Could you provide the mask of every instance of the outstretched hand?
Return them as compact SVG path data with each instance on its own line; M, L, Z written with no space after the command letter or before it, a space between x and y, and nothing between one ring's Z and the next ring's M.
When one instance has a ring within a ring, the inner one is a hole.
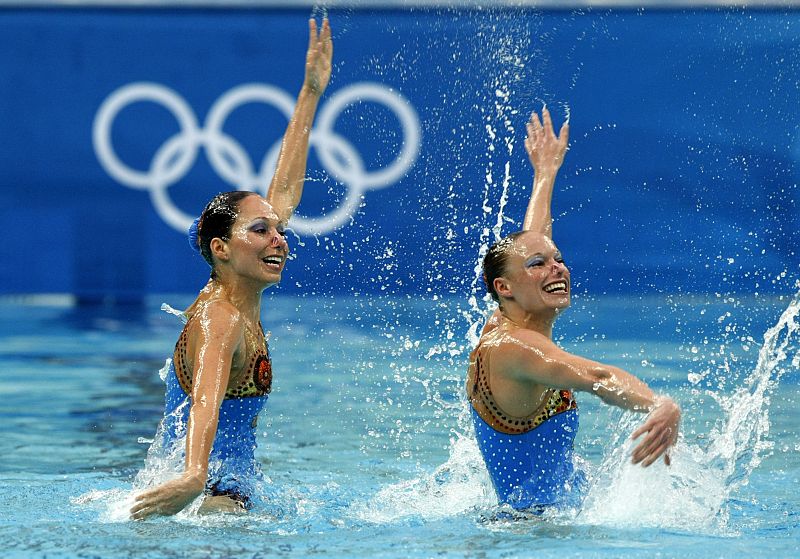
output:
M306 59L306 66L304 86L313 94L321 96L328 84L331 76L333 47L332 42L330 25L327 18L323 19L322 28L318 34L316 21L312 17L309 21L309 44Z
M641 463L643 467L647 467L663 455L665 464L670 465L669 449L677 442L681 413L679 406L670 399L664 399L649 415L645 423L631 435L634 440L644 433L648 433L634 450L631 461L635 464Z
M527 125L527 136L525 142L525 147L532 165L537 173L543 172L555 174L562 164L568 146L569 126L566 121L562 126L558 136L555 135L549 110L545 106L542 111L542 122L536 113L532 113L530 120Z

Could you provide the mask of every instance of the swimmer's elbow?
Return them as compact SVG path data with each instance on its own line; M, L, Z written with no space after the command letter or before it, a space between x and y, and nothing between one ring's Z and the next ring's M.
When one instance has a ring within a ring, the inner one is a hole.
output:
M589 368L586 372L585 377L586 384L584 390L595 393L602 398L603 395L614 389L614 384L615 376L610 369L601 365Z

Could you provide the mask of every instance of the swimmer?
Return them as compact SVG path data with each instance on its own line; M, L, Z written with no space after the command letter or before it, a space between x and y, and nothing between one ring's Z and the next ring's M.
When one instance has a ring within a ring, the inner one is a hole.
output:
M137 495L130 514L136 521L156 515L173 515L204 494L200 511L242 511L251 507L256 485L263 475L254 457L256 421L271 389L272 367L267 342L261 324L261 294L266 287L279 283L289 249L285 237L285 228L301 197L304 183L309 136L318 103L330 79L333 47L329 22L325 18L319 33L314 19L310 19L304 81L283 140L276 171L265 198L251 192L236 191L218 195L208 203L190 234L190 241L211 267L211 279L184 313L186 323L176 345L167 379L166 412L161 427L164 443L173 450L186 450L183 475Z
M656 395L646 384L625 370L566 352L552 341L552 327L559 314L569 306L571 293L570 273L552 237L551 200L556 176L567 150L569 129L566 122L556 137L550 115L545 107L541 121L535 112L527 125L526 150L534 170L534 183L522 230L500 240L489 249L483 261L484 281L491 296L499 305L482 330L478 345L471 353L466 387L477 440L500 503L539 514L551 507L579 506L586 479L573 465L573 445L578 426L578 408L573 391L591 393L608 404L649 415L632 436L635 440L644 435L632 453L632 462L647 467L660 458L669 466L669 450L677 441L681 412L679 406L668 397Z

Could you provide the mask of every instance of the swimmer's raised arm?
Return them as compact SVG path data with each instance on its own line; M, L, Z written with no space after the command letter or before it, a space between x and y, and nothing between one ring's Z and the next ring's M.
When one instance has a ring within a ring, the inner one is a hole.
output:
M305 76L292 117L287 127L282 143L275 174L267 192L266 200L270 203L285 226L301 200L305 177L309 138L318 103L330 80L333 49L330 26L327 17L323 21L322 28L318 34L315 19L309 19L309 44L306 57Z
M538 384L557 389L570 389L594 394L607 403L628 410L651 413L645 423L633 433L633 439L646 432L648 434L633 451L633 462L648 466L663 455L665 462L669 464L668 450L677 440L681 415L680 408L671 399L656 395L644 382L625 370L568 353L560 348L547 337L533 330L519 329L512 335L507 335L492 354L493 367L505 371L509 378Z
M527 136L525 142L525 147L534 170L534 179L531 196L523 224L523 230L540 232L552 239L551 199L556 176L567 150L569 134L569 126L567 122L562 125L559 135L555 135L549 110L545 106L542 111L542 121L540 122L538 115L533 112L527 127Z
M567 150L569 134L569 126L567 122L562 125L559 136L555 135L551 117L547 107L542 108L542 122L534 111L526 127L527 131L525 146L531 164L534 169L534 178L531 195L523 224L523 230L539 232L552 239L551 199L556 177ZM500 313L497 309L484 326L481 336L498 325Z
M178 478L162 484L137 496L131 512L132 519L139 520L155 515L170 515L178 513L196 498L203 493L208 475L209 458L217 430L220 408L228 385L233 354L243 340L243 322L239 311L231 303L220 301L201 306L197 347L194 352L194 368L190 410L187 429L184 473Z

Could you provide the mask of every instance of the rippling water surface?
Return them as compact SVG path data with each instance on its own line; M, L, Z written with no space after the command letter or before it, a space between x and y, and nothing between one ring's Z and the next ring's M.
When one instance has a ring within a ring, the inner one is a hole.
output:
M161 297L136 310L79 309L63 304L0 303L0 412L4 425L0 446L0 532L4 541L3 556L160 557L295 557L320 556L421 557L446 556L523 557L722 557L768 551L777 558L798 555L799 459L797 301L787 298L672 297L578 299L556 328L564 348L632 370L657 389L672 394L684 408L683 437L669 469L661 465L645 470L628 466L629 436L639 418L598 404L590 395L580 395L582 429L576 442L595 483L582 510L542 519L505 519L499 513L470 430L461 393L468 352L468 332L475 313L460 299L266 297L264 325L270 332L275 375L273 394L260 418L258 455L268 476L269 507L241 516L187 514L140 523L126 521L132 486L163 410L163 384L158 374L175 341L181 324L160 310ZM181 296L163 298L179 308L191 300Z

